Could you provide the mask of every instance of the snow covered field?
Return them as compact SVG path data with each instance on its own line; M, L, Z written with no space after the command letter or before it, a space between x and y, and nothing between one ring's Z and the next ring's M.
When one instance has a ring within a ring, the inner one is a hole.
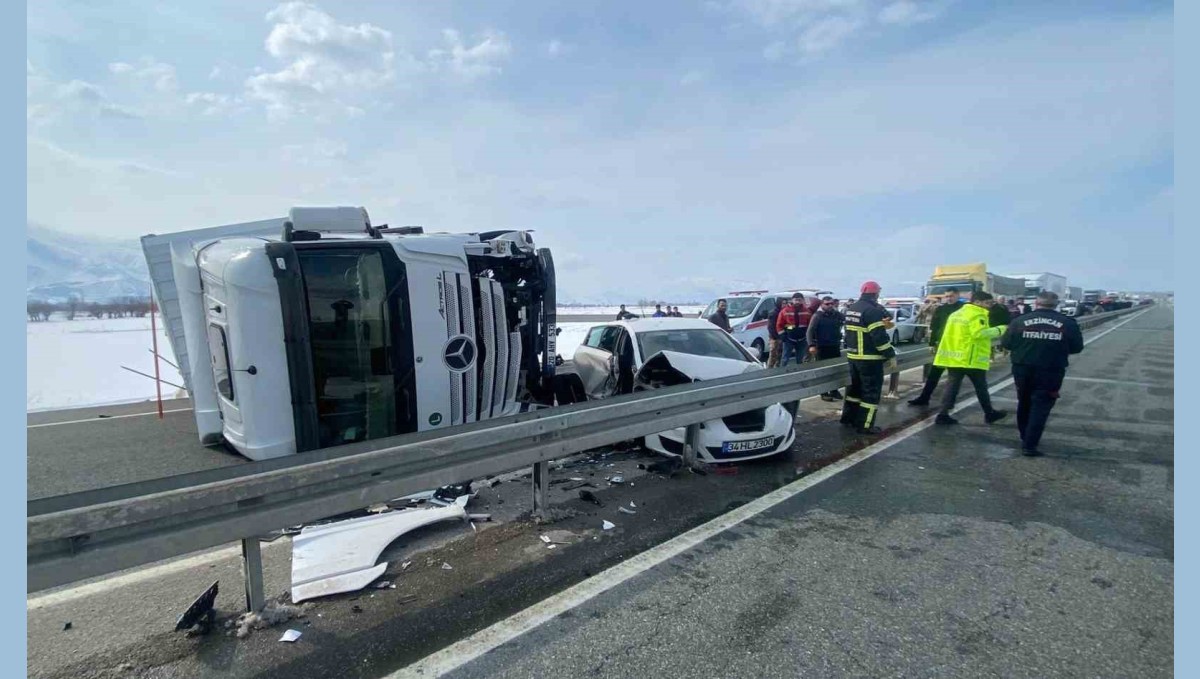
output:
M124 366L152 375L154 370L151 348L150 318L92 319L69 321L57 317L47 322L27 323L27 411L141 401L155 399L154 380L123 370ZM182 385L182 379L177 370L164 361L160 361L161 379ZM160 355L174 360L164 329L160 323L158 330ZM163 384L163 398L176 397L176 388Z

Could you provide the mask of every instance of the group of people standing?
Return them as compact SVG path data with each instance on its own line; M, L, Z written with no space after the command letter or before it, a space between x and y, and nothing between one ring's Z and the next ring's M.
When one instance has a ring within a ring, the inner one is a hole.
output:
M802 293L796 292L787 303L776 298L774 308L769 315L767 324L769 339L768 367L786 367L794 359L798 364L808 359L817 360L836 358L841 355L842 329L846 319L838 308L837 301L828 296L816 300L806 301ZM830 401L843 399L840 391L836 389L821 395L822 400Z
M930 346L934 356L921 393L907 403L913 406L927 406L943 373L949 373L948 383L935 423L944 426L959 424L952 414L964 377L971 381L988 424L999 421L1009 414L992 406L987 381L992 355L992 341L999 336L1002 348L1009 352L1018 401L1017 424L1022 443L1022 453L1028 456L1040 455L1038 447L1051 410L1059 395L1070 355L1081 352L1084 345L1080 329L1073 319L1057 311L1059 299L1056 293L1044 291L1036 299L1036 307L1012 318L1012 312L986 292L973 291L968 302L960 299L959 290L947 290L944 303L934 311L930 329Z
M655 304L655 310L651 316L654 318L673 317L682 318L684 317L677 306L673 307L669 305L664 309L662 304ZM640 318L640 316L631 312L626 309L626 305L621 304L616 319L618 321Z

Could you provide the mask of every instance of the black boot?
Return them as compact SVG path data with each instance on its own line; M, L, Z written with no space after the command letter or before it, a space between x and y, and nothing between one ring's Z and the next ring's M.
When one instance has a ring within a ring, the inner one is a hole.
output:
M935 424L940 425L955 425L960 424L958 420L952 417L947 413L939 413L935 420Z
M1008 411L994 410L993 411L985 415L985 421L989 424L996 422L1008 416Z

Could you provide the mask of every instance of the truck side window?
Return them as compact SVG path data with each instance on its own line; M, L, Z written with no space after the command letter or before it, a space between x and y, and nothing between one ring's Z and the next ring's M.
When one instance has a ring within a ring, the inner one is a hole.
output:
M234 394L229 363L229 356L225 332L223 328L215 324L210 324L208 330L208 340L213 367L214 380L220 394L229 401L234 401Z

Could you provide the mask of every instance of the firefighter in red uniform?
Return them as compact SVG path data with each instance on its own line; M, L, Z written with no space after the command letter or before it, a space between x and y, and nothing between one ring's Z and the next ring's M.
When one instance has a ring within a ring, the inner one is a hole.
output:
M891 343L885 320L890 318L887 312L877 301L881 289L878 283L869 280L862 285L860 299L849 306L845 313L845 341L851 382L847 389L841 419L842 426L853 427L858 433L873 434L881 430L875 426L876 415L882 392L884 375L896 369L895 351Z

